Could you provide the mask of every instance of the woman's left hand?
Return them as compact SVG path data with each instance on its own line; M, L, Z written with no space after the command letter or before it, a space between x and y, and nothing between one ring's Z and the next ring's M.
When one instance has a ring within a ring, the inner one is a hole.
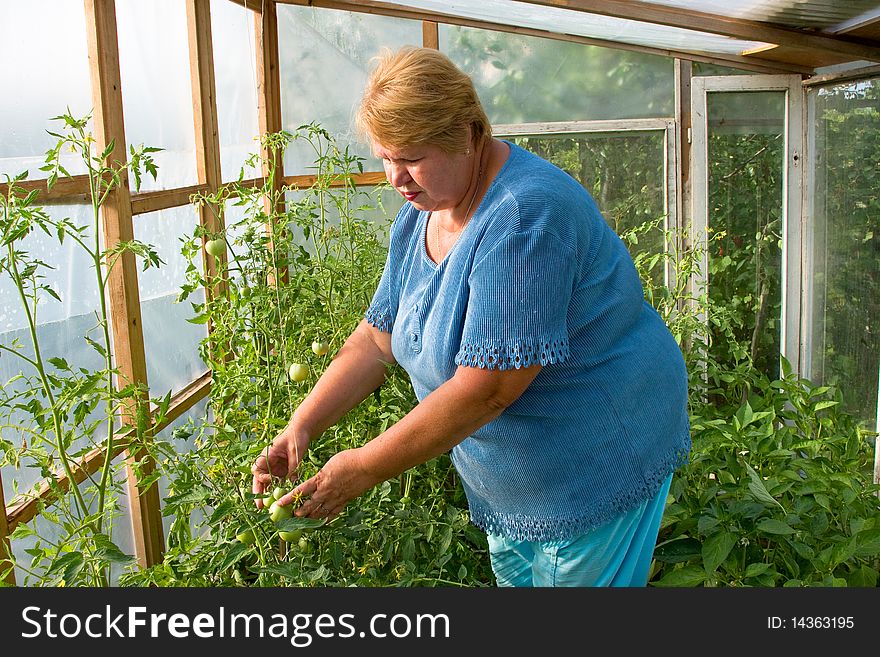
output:
M377 483L365 471L361 462L359 449L355 448L338 452L328 460L319 472L296 487L287 495L292 496L301 495L302 503L295 512L296 516L330 520L338 515L351 500L359 496Z

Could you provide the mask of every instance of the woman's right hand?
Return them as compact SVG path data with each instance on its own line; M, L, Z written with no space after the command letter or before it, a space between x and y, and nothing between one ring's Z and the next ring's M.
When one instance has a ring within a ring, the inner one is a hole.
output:
M289 424L273 441L271 445L265 448L257 458L252 466L251 471L253 475L252 492L258 496L256 500L258 508L262 508L262 495L272 487L273 478L281 477L288 480L295 480L299 464L308 448L309 438L304 432L298 431Z

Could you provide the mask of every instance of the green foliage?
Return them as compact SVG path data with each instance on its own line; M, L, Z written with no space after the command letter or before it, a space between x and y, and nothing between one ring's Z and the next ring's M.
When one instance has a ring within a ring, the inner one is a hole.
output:
M297 531L303 523L296 517L274 524L265 510L258 510L251 492L250 465L279 432L366 311L385 263L384 238L390 222L372 224L361 217L377 204L380 190L361 191L354 187L351 176L362 169L360 159L339 148L322 128L312 124L301 126L294 134L278 133L263 140L269 157L254 156L249 164L269 171L263 186L253 188L238 182L192 200L215 210L226 228L218 235L198 229L182 248L190 262L181 302L200 289L219 289L228 275L229 291L193 304L195 322L210 323L213 333L201 344L202 356L212 369L211 409L204 421L179 429L175 438L193 440L196 449L182 452L174 443L155 443L157 461L171 483L171 495L164 500L163 513L172 520L164 562L151 568L126 574L120 581L127 586L485 586L491 582L485 537L469 523L465 497L446 454L377 486L349 504L340 516L318 528L305 527L300 541L282 541L278 531ZM381 388L311 444L299 470L301 480L315 473L336 451L361 445L404 416L417 402L405 373L395 365ZM272 163L295 140L311 145L315 159L315 183L304 189L276 189ZM230 257L214 277L204 275L198 259L203 258L202 239L225 239ZM290 363L306 364L309 373L305 381L292 381L287 375ZM327 355L317 355L310 349L314 340L331 345ZM244 544L235 536L250 531L255 539ZM277 482L287 489L296 482Z
M136 241L122 242L104 250L100 244L100 208L129 173L139 186L142 172L157 174L149 148L132 149L127 164L116 161L112 142L99 154L87 129L89 117L75 118L69 113L54 118L61 123L55 146L46 155L47 184L50 189L60 177L70 176L59 160L62 150L75 153L88 171L92 226L80 226L68 218L58 219L36 204L37 190L26 194L22 187L27 171L7 180L8 192L0 201L0 275L11 280L17 292L22 316L26 319L27 343L15 338L10 344L0 344L0 352L18 360L23 369L0 390L0 427L16 439L0 441L3 450L0 466L37 469L48 487L50 503L40 502L42 528L38 533L35 522L18 524L10 539L29 539L30 564L17 563L24 572L24 585L108 585L113 568L133 561L112 542L114 523L121 514L119 499L124 481L123 465L106 457L95 475L88 476L82 485L68 486L81 460L94 451L114 454L123 438L136 448L145 438L146 389L133 383L118 389L114 379L121 376L112 357L107 291L111 272L127 252L141 257L145 268L162 264L153 247ZM44 280L51 265L28 252L29 237L39 231L62 243L70 240L86 255L95 274L94 287L99 304L94 328L82 337L98 356L99 367L87 367L47 353L38 335L38 311L45 303L62 302L60 295ZM155 401L154 419L161 422L169 398ZM41 484L37 482L31 491L21 493L21 497L39 496Z
M723 306L726 310L723 326L710 325L713 354L722 362L738 358L734 351L745 345L755 366L773 377L778 375L778 356L781 347L782 267L782 202L783 138L779 133L744 133L713 131L710 136L709 205L709 226L715 237L708 255L709 297L715 306Z
M689 402L693 447L690 460L674 477L658 540L650 586L877 586L880 569L880 486L873 484L874 432L865 430L855 416L845 410L841 390L831 386L819 386L793 375L791 365L782 358L780 378L770 377L751 359L750 343L738 337L730 308L709 299L688 297L684 287L670 290L644 279L646 292L682 345L690 376ZM677 281L696 268L704 249L713 249L722 237L715 234L705 246L674 255ZM708 339L723 340L725 350L710 349ZM702 317L715 329L713 337L703 328Z
M859 427L858 422L841 408L841 392L827 386L819 387L789 374L772 380L755 367L739 371L733 384L713 389L713 403L695 402L692 417L693 451L689 465L675 478L655 555L658 566L652 582L658 586L877 586L880 549L880 487L872 484L873 436ZM785 361L782 369L791 372Z

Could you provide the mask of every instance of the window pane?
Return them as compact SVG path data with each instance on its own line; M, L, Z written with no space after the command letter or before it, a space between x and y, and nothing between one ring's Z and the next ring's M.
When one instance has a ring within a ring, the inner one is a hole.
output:
M818 382L836 385L843 389L845 407L871 426L877 421L878 395L878 367L880 363L880 164L880 80L874 79L811 92L810 99L815 108L816 162L814 193L813 296L811 377Z
M709 127L708 164L709 201L708 206L708 225L710 234L718 238L710 242L708 282L710 302L728 312L721 324L732 331L737 343L749 351L757 367L772 377L778 376L781 347L781 229L783 198L785 92L725 92L709 94L707 110ZM733 357L730 341L720 337L712 342L713 355L724 362Z
M169 189L197 184L192 97L185 5L177 0L156 0L146 3L129 0L120 0L116 2L117 14L120 67L122 86L126 140L130 144L161 148L161 151L152 154L158 168L158 175L155 181L150 174L142 177L141 190ZM133 179L131 189L136 191Z
M663 117L673 115L674 77L673 60L669 58L541 38L469 28L440 25L440 48L472 78L491 122L496 123L511 123Z
M152 246L164 262L159 268L151 267L144 271L139 268L138 278L147 367L148 384L152 395L161 396L170 391L174 394L208 369L199 355L199 343L206 335L206 325L187 322L194 315L191 303L204 303L204 291L200 289L180 304L175 301L185 281L185 271L188 263L181 253L182 239L194 231L198 218L192 206L175 208L136 216L134 220L135 238Z
M512 141L557 165L575 178L591 193L609 225L620 235L649 223L640 230L637 243L628 245L633 256L662 253L664 246L665 208L664 134L660 132L641 132L635 133L568 134L564 135L519 137ZM663 283L663 260L659 259L649 269L650 275L658 285Z
M68 107L77 119L89 114L92 105L83 3L57 0L30 0L26 2L4 2L0 14L0 60L5 64L0 69L0 84L4 97L0 105L0 124L2 131L0 142L0 174L16 175L28 169L30 179L45 178L48 174L37 169L43 164L45 152L57 142L46 130L58 131L59 125L48 120L65 112ZM84 164L68 154L62 160L72 174L85 173Z
M293 132L302 124L317 122L336 138L340 147L351 145L353 152L368 159L365 170L382 171L381 163L371 157L369 145L360 141L354 130L353 115L372 67L371 60L384 46L394 50L404 45L422 46L422 22L357 13L278 4L278 10L282 115L284 129ZM307 143L298 142L291 145L285 153L284 170L286 175L309 174L316 155Z
M222 181L236 180L243 168L245 179L261 176L260 170L244 166L248 157L259 150L259 130L256 71L256 52L254 22L254 12L227 0L212 0L210 7L213 45Z

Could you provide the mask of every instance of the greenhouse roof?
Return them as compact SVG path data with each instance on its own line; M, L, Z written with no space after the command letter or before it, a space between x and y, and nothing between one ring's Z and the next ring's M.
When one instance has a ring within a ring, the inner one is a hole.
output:
M880 65L880 0L672 0L279 0L284 3L360 11L573 40L761 71L798 72L811 75L841 68L859 68ZM251 8L261 3L257 0L234 0Z

